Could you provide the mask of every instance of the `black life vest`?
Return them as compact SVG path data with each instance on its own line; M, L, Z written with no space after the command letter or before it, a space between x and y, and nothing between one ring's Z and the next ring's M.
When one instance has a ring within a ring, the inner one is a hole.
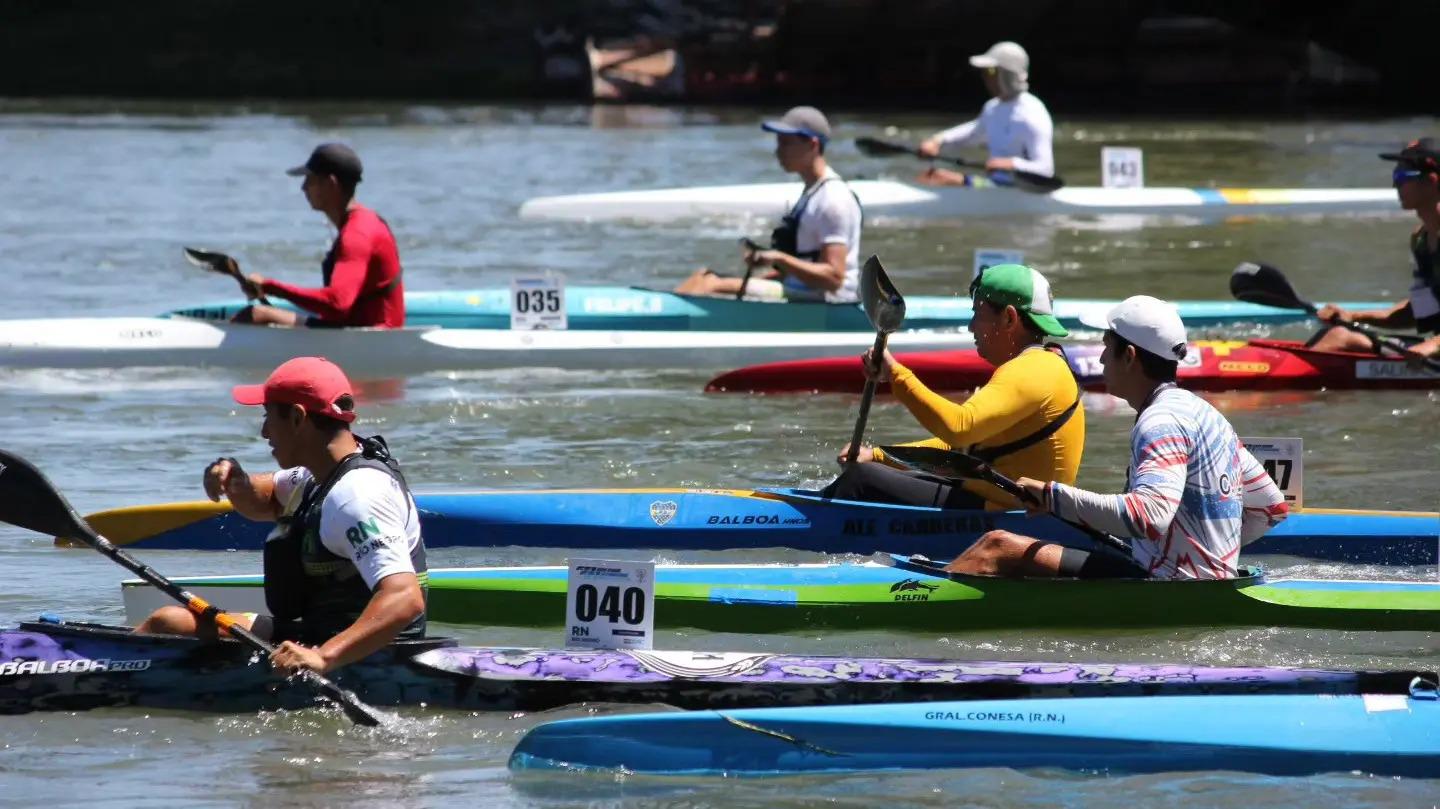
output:
M263 564L266 605L276 622L276 640L297 639L307 643L321 643L355 623L374 595L351 559L332 553L319 539L323 500L344 475L361 468L379 469L392 477L410 502L410 493L402 473L382 437L358 438L363 450L343 459L324 482L313 480L307 483L299 506L288 516L282 516L264 544ZM410 552L412 563L428 602L428 573L423 537ZM398 635L403 638L423 636L427 625L424 612Z
M834 176L828 176L806 189L794 206L782 217L781 224L772 230L771 239L771 248L807 261L816 261L820 255L820 249L801 253L798 248L798 227L810 201L818 190L830 181L840 179ZM861 222L863 227L864 210L857 195L847 187L861 212Z
M1428 234L1424 228L1418 228L1412 236L1411 250L1414 261L1413 281L1410 293L1412 312L1415 318L1417 332L1421 334L1440 333L1440 251L1431 251L1428 241Z
M338 252L343 237L344 225L340 230L322 261L322 281L324 286L328 287L332 279ZM400 284L403 277L403 263L399 268L394 278L373 289L362 289L356 301L382 296L390 290ZM390 234L392 241L394 241L393 231L386 220L377 213L374 214Z

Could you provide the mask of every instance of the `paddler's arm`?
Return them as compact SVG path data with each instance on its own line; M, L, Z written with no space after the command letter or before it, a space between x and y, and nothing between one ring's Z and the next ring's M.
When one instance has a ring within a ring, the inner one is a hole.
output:
M984 141L984 133L979 127L980 119L976 118L937 133L920 144L917 151L924 157L937 157L945 147L953 145L965 146L977 144Z
M357 228L342 231L337 245L329 284L321 288L305 288L256 275L251 275L251 280L257 282L266 293L287 300L327 321L340 324L347 320L354 305L363 290L372 251L366 234Z
M317 648L306 647L290 641L281 644L271 657L272 665L280 669L308 668L325 673L365 658L390 644L401 631L425 611L425 601L415 573L393 573L379 581L368 604L358 619L350 626Z
M1024 372L1010 364L998 368L990 380L963 403L958 404L931 390L905 366L893 360L887 353L892 395L909 410L919 423L946 446L958 447L982 442L1000 433L1035 409L1022 394L1020 377Z
M220 458L207 466L203 473L202 485L206 494L212 502L219 502L222 496L229 500L235 511L250 519L258 521L273 521L280 515L281 507L276 495L275 473L248 474L244 471L234 458Z
M1184 490L1186 471L1191 444L1168 417L1151 418L1132 438L1132 457L1137 458L1136 469L1130 490L1124 494L1104 495L1056 482L1050 483L1046 490L1046 501L1049 511L1063 518L1071 519L1112 535L1160 542L1166 536L1178 510Z
M1328 304L1320 308L1317 314L1319 319L1328 323L1334 319L1347 320L1362 324L1385 328L1400 329L1413 327L1415 323L1410 301L1406 299L1387 309L1367 310L1351 312L1337 306Z
M1258 460L1247 449L1240 447L1240 454L1243 491L1243 506L1241 528L1241 546L1246 545L1264 536L1272 528L1287 518L1289 511L1283 493Z
M840 290L844 284L848 246L843 243L826 243L821 249L818 261L808 261L777 250L763 250L752 253L752 263L776 268L797 279L814 289L825 292L834 292Z

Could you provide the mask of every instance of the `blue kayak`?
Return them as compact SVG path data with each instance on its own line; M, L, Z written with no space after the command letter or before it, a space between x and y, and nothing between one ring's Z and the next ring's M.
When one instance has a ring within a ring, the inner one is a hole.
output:
M427 545L432 548L518 546L593 549L620 548L682 550L714 550L779 547L818 552L869 554L879 551L950 559L988 530L1004 529L1088 549L1090 539L1057 520L1011 512L942 509L828 500L811 491L792 489L654 489L490 491L416 495ZM1314 508L1293 514L1267 536L1245 548L1246 554L1278 554L1341 562L1400 565L1435 564L1440 543L1440 513L1316 509ZM120 508L88 515L95 528L118 544L137 544L156 549L212 550L259 549L271 525L246 520L222 504L197 501Z
M832 304L820 302L792 302L738 301L728 297L691 296L636 287L567 286L565 305L569 330L764 331L873 331L873 327L858 304ZM406 292L407 325L478 329L509 329L511 301L509 288L492 287L444 292ZM1238 324L1280 325L1307 321L1310 316L1303 311L1268 307L1240 301L1178 301L1179 312L1191 328L1226 327ZM969 323L972 302L966 296L906 296L905 329L939 329L963 327ZM1067 328L1084 328L1078 319L1085 312L1105 312L1118 302L1109 300L1061 299L1056 302L1056 315ZM173 310L166 315L211 320L227 320L248 303L236 299ZM1375 302L1348 302L1339 304L1350 311L1383 308L1390 304Z
M511 769L624 772L661 775L745 776L902 769L1007 767L1018 769L1055 768L1114 774L1225 770L1284 775L1358 771L1377 775L1440 778L1440 706L1432 687L1411 695L1152 696L861 705L638 714L557 721L536 726L521 739L510 758Z

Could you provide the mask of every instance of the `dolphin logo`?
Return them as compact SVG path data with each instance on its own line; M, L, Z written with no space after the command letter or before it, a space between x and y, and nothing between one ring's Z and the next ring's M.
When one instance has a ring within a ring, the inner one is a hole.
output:
M918 591L923 590L927 592L937 590L940 586L923 583L916 579L910 578L896 583L890 588L890 592Z

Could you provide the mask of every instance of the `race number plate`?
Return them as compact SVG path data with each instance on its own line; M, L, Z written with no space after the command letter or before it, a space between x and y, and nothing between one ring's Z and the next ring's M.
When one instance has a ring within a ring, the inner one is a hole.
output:
M1254 438L1241 438L1241 442L1263 466L1284 494L1286 503L1292 511L1303 510L1303 438L1280 438L1258 437Z
M566 644L568 648L646 650L652 648L654 619L654 562L571 559L569 565L566 626Z
M993 266L1004 264L1024 264L1024 251L998 248L977 248L974 252L972 274L972 279L978 276L983 269Z
M567 316L565 302L565 286L564 277L553 272L539 275L514 277L511 281L511 330L563 330L567 328Z
M1140 148L1128 147L1103 147L1101 156L1102 164L1102 186L1108 188L1144 188L1143 152Z

